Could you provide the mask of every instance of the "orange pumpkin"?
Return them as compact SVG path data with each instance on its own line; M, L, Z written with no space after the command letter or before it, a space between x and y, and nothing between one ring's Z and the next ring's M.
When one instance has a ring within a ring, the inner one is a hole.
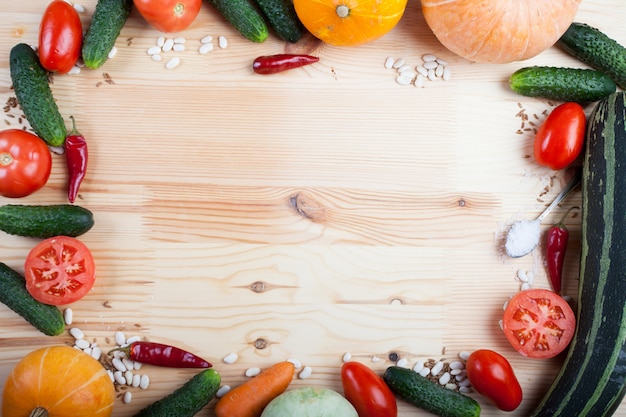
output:
M111 416L115 398L114 386L104 367L95 359L83 352L68 346L53 346L36 350L28 354L17 364L8 377L2 393L2 417L9 417L106 417Z
M294 0L293 3L298 17L308 31L316 37L328 44L342 46L357 46L378 39L393 29L403 16L408 0Z
M535 56L554 45L574 20L581 0L422 0L421 4L424 17L429 27L441 43L452 52L471 61L489 63L505 63L525 60Z

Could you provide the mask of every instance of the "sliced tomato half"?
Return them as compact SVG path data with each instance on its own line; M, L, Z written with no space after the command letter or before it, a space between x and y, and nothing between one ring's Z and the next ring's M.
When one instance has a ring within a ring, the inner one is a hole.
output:
M565 299L554 292L544 289L529 289L517 293L509 300L504 313L502 326L507 339L518 352L526 357L541 359L554 357L567 348L574 334L576 321L575 314Z
M58 236L43 240L30 251L25 262L25 274L27 291L37 300L43 303L53 305L63 305L72 303L79 300L87 294L93 286L95 281L95 265L92 253L85 244L76 238L64 236Z

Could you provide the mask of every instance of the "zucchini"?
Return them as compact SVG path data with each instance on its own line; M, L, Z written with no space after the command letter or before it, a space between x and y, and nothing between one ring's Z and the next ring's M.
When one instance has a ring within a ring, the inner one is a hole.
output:
M392 366L387 368L383 375L383 379L392 391L400 398L420 408L442 417L479 417L481 410L480 405L472 398L455 391L446 388L422 376L413 370L396 366Z
M0 301L25 319L36 328L43 333L50 336L55 336L64 332L65 325L62 313L57 307L41 303L33 298L26 288L25 279L16 271L0 261Z
M220 374L215 370L211 368L202 371L198 373L178 389L167 396L149 405L134 415L134 417L163 417L167 416L186 417L192 417L208 404L216 394L221 382Z
M532 417L610 416L619 406L625 393L626 367L626 243L626 129L626 94L618 92L600 101L589 116L586 149L583 163L581 249L580 274L578 294L577 328L560 371Z
M91 229L94 224L93 213L87 209L77 205L61 204L57 205L8 205L0 206L0 229L6 233L14 235L39 238L47 238L61 235L74 237L82 235Z
M293 43L297 42L303 35L303 26L296 13L292 0L255 0L255 2L267 20L270 26L278 37L286 41Z
M533 66L519 69L510 76L509 83L511 89L515 92L524 96L539 97L565 102L569 101L581 103L585 103L597 101L616 91L615 82L607 75L599 71L591 69L569 68L542 66Z
M58 147L64 144L67 133L66 126L58 108L49 85L48 73L41 65L37 54L30 46L24 43L19 43L10 50L10 74L17 99L28 121L36 134L44 140L48 145Z
M251 0L208 0L208 3L213 7L247 39L259 43L264 42L269 37L269 30L263 17L255 7Z
M585 63L611 77L620 88L626 89L626 48L599 30L586 24L574 22L562 36L557 43L563 50Z
M92 69L96 69L104 64L131 12L133 7L133 0L98 0L89 26L84 37L82 49L82 57L86 67Z

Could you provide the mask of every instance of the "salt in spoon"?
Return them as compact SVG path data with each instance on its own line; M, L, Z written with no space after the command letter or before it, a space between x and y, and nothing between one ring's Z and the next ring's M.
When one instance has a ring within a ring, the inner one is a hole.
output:
M547 214L555 207L580 183L582 175L580 168L574 176L555 198L549 206L534 220L522 220L513 224L508 233L505 245L505 249L508 256L514 258L518 258L524 256L533 251L538 244L540 237L540 224Z

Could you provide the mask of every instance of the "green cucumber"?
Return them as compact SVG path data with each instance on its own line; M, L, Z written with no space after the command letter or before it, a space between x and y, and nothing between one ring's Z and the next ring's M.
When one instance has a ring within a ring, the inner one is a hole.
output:
M37 54L30 46L24 43L19 43L10 50L10 73L15 93L23 112L35 133L49 145L57 147L64 144L67 133L66 126L55 101L49 84L48 73L41 65Z
M609 416L618 408L625 394L626 366L626 195L626 94L618 92L600 101L589 115L585 156L583 160L581 250L578 292L577 327L560 371L532 416L536 417Z
M286 41L293 43L297 42L303 35L303 26L296 13L292 0L255 0L255 2L269 23L270 26L278 37Z
M564 102L568 101L582 103L587 103L597 101L616 91L615 82L607 75L599 71L590 69L569 68L542 66L520 68L510 76L509 85L514 92L525 96L545 98Z
M82 57L86 67L92 69L96 69L104 64L131 12L133 7L133 0L98 0L92 18L91 22L84 37L82 49Z
M208 0L208 3L213 7L247 39L259 43L264 42L269 37L269 30L263 17L250 1L252 0Z
M134 415L134 417L163 417L167 416L186 417L192 417L208 404L215 395L220 386L221 380L220 374L212 368L206 369L198 373L178 389L167 396L149 405Z
M91 229L94 224L93 213L87 209L77 205L63 204L56 205L8 205L0 206L0 230L9 234L27 237L46 238L62 235L74 237L82 235Z
M383 380L396 395L409 403L442 417L479 417L481 410L480 405L472 398L455 391L446 388L422 376L413 370L396 366L392 366L387 368L383 375Z
M623 89L626 88L626 48L613 39L609 37L598 29L583 23L573 22L557 43L562 49L583 62L600 71L605 73L613 79L617 85Z
M33 298L26 288L25 279L16 271L0 261L0 301L22 317L40 331L45 334L51 336L55 336L63 333L65 326L63 315L57 307L41 303Z

